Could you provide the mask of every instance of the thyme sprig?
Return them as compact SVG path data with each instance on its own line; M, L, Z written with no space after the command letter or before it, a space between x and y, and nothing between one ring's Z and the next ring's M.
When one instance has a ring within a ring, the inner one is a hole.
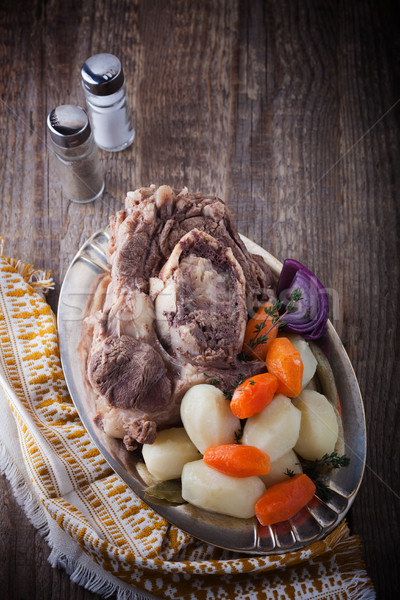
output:
M223 390L225 395L228 400L231 400L234 392L236 388L242 384L246 379L246 375L242 373L239 373L236 379L233 384L232 388L227 390Z
M264 307L265 317L263 321L255 324L254 331L255 335L251 338L249 340L247 344L249 350L254 351L258 345L267 343L269 334L274 327L280 328L287 324L284 319L288 314L291 314L298 310L297 304L302 298L302 292L300 288L295 288L291 293L289 301L286 306L285 311L281 316L278 312L282 309L283 301L277 300L272 306ZM245 361L253 359L250 353L245 351L241 353L240 358ZM271 320L271 326L263 333L269 319Z
M304 473L308 475L314 482L317 488L317 495L324 501L329 500L332 493L332 491L327 485L324 480L324 477L330 470L348 466L350 462L350 458L345 455L339 456L335 451L329 454L325 454L319 459L312 461L301 459L301 463Z
M244 424L242 421L240 428L236 431L234 433L235 439L235 443L239 445L243 436L244 430Z
M217 387L218 387L219 383L219 380L216 376L212 377L206 373L204 371L203 375L207 377L211 377L208 383Z
M240 386L246 379L246 375L242 373L239 373L233 383L232 388L228 389L222 389L222 383L218 377L213 377L203 371L203 375L206 377L210 377L208 383L222 390L227 399L231 400L234 392L238 386ZM252 380L251 386L256 383Z
M316 476L322 472L326 472L326 470L335 469L342 467L348 466L350 462L350 458L345 455L339 456L336 451L332 452L333 453L323 455L322 458L318 459L312 461L304 459L301 460L303 468L307 469L308 473L307 474L312 478L313 474Z

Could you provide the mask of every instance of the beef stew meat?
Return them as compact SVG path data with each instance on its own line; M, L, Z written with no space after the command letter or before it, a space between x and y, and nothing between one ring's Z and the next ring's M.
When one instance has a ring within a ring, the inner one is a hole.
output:
M181 238L160 273L159 278L150 278L150 295L154 301L156 316L156 330L160 340L169 352L193 364L208 365L223 368L233 363L241 350L247 319L245 291L245 281L242 269L229 248L225 248L214 238L202 231L195 229Z
M186 187L180 192L164 185L158 188L151 186L128 193L124 209L111 218L111 235L107 255L111 274L99 278L87 308L80 349L86 382L96 397L96 421L109 436L123 439L126 449L133 450L140 444L154 442L157 430L180 424L180 402L184 394L192 385L208 382L216 377L222 390L232 389L240 376L249 377L266 370L264 362L242 362L238 356L242 347L247 318L260 303L275 298L274 284L271 271L262 258L249 253L240 238L221 199L189 193Z

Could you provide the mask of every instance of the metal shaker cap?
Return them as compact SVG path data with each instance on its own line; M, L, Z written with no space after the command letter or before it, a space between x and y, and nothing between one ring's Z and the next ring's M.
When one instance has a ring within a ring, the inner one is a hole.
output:
M81 72L83 87L94 95L105 96L115 93L121 88L124 82L124 75L120 60L112 54L103 53L97 54L89 58L83 65Z
M89 137L91 133L91 129L87 113L81 107L74 105L62 105L53 109L49 114L47 120L47 124L51 138L58 146L66 148L73 148L78 146L85 142Z

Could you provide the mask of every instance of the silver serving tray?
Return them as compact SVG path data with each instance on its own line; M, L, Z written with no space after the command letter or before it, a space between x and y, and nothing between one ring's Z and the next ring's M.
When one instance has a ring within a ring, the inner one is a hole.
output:
M350 508L360 485L365 467L366 445L365 416L359 387L348 356L332 324L328 322L327 333L330 349L329 359L335 378L342 409L345 448L345 452L350 458L350 465L333 473L326 482L332 491L332 498L325 503L316 497L291 520L267 527L260 526L255 519L240 519L209 512L188 504L178 505L158 504L152 503L143 491L148 486L142 478L141 459L137 454L128 452L121 441L108 437L94 422L93 403L83 380L77 348L81 337L82 320L90 291L95 278L108 269L105 253L109 237L106 229L94 234L81 248L74 258L67 272L61 289L58 311L58 327L62 365L70 394L82 421L97 447L109 464L135 493L166 520L190 534L206 542L229 550L253 554L279 554L294 551L322 538L340 523ZM262 255L277 277L283 265L266 251L247 238L241 236L249 251Z

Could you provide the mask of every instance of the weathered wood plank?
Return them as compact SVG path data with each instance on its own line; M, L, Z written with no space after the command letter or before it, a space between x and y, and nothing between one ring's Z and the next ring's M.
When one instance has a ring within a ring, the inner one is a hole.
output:
M31 2L4 0L0 18L0 158L0 234L5 238L7 253L52 270L58 287L50 296L50 304L56 309L60 283L75 252L90 234L107 223L109 215L121 207L127 190L154 182L215 193L225 199L234 213L240 231L282 259L290 255L311 267L331 291L336 302L333 317L353 363L365 401L369 446L365 479L350 515L354 532L361 534L367 566L382 599L400 587L398 571L399 455L399 378L398 359L399 235L398 224L400 103L391 109L400 97L399 19L394 2L321 1L223 0L195 3L188 0L107 0L61 3L55 0ZM107 183L103 199L81 207L63 198L55 169L55 160L47 141L45 118L52 107L62 103L85 103L79 80L80 66L89 55L106 50L120 55L126 73L137 138L131 148L119 154L100 153ZM1 479L0 518L0 588L7 598L97 598L71 583L64 572L51 569L46 560L48 547L24 518L6 483Z

